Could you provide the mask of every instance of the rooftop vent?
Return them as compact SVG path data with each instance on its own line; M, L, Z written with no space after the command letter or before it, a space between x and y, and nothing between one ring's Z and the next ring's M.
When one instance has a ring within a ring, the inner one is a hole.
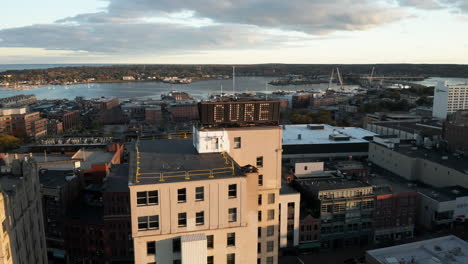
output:
M306 126L308 127L306 128L308 128L312 130L322 130L324 129L324 125L314 125L310 124Z
M299 133L297 139L300 140L302 139L302 135L300 134Z

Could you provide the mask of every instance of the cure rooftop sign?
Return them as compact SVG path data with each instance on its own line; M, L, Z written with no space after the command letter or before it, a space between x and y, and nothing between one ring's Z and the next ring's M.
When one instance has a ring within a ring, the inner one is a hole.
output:
M262 124L278 124L280 113L280 101L227 101L225 102L203 102L199 104L200 116L201 123L204 125L219 125L226 124L224 125L233 124L231 125L240 124L253 124L257 123Z

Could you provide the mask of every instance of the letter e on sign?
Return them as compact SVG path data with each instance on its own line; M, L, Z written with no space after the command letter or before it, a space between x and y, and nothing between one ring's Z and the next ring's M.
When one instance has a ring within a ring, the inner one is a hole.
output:
M260 104L259 113L259 120L261 121L265 121L269 120L269 108L270 104L264 103L262 104Z

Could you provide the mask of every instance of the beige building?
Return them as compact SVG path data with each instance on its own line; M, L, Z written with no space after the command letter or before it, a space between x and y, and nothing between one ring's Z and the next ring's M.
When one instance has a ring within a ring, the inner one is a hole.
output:
M38 264L47 263L47 255L43 222L39 181L36 162L26 160L14 160L10 167L2 167L0 173L0 223L2 223L0 227L0 264L23 264L36 263Z
M282 129L278 126L265 125L232 128L206 127L194 127L193 140L180 139L149 141L139 141L130 155L130 184L132 227L136 263L225 263L232 264L255 263L276 264L278 260L279 242L283 246L298 244L299 211L299 193L292 191L285 191L280 197L281 181L281 150ZM280 230L280 214L283 219Z

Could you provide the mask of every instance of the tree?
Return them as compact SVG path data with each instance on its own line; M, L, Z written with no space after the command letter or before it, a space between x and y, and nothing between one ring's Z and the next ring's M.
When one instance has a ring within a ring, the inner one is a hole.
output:
M18 138L13 136L2 134L0 134L0 152L6 152L19 147L21 143L21 140Z

